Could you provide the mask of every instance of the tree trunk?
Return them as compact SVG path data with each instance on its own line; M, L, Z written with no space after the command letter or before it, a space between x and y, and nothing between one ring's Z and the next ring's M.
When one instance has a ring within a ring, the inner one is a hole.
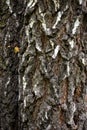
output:
M0 3L0 130L87 130L87 0L81 1L83 0L1 0Z

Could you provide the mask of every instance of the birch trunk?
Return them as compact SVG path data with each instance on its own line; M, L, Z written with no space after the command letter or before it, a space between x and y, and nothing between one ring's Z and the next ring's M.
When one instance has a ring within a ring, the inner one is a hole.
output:
M83 0L1 0L0 3L0 85L0 130L87 130L87 0L81 1Z

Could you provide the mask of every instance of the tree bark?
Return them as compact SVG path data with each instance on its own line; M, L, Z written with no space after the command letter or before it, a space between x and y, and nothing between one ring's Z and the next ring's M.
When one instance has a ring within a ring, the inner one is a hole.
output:
M0 3L0 130L87 130L87 0L49 0L1 0Z

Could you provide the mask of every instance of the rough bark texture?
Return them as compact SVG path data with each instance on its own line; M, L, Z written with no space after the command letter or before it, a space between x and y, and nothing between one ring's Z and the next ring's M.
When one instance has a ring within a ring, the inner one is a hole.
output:
M83 0L6 0L0 0L0 130L87 130L87 0L81 1Z

